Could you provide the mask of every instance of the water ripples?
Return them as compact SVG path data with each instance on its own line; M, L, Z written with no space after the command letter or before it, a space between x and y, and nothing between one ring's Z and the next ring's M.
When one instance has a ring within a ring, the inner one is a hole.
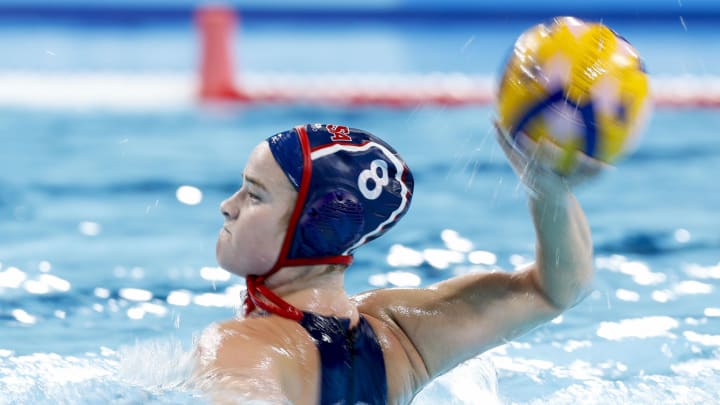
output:
M690 262L671 272L651 266L641 258L607 253L613 251L608 243L596 258L596 268L602 277L595 290L582 304L523 338L495 349L483 356L481 362L457 369L453 375L437 381L415 403L424 404L448 395L461 405L463 397L480 395L490 403L503 403L497 392L497 377L506 384L522 386L515 399L529 401L543 395L554 403L567 403L568 393L594 389L608 398L633 398L648 382L638 375L666 378L670 392L677 392L687 373L697 372L697 362L704 359L710 363L720 355L720 335L713 325L720 316L720 306L710 300L720 286L720 262L708 265ZM183 318L182 311L195 309L206 312L214 308L234 312L241 306L245 286L223 269L211 266L169 271L165 277L151 277L143 268L117 266L100 285L87 280L75 283L61 270L48 261L40 261L34 269L24 269L11 265L0 265L0 324L10 331L36 327L51 330L54 322L77 328L89 324L97 328L104 324L116 334L133 333L139 329L155 328L159 319L166 328L179 325ZM53 387L40 392L29 388L16 388L14 399L38 399L40 404L49 398L76 398L82 388L116 390L121 396L151 398L161 404L195 397L178 382L171 363L186 357L189 349L166 349L164 360L152 369L153 377L142 377L137 390L127 388L132 385L122 371L139 366L139 358L159 349L146 342L117 352L106 348L103 352L79 357L37 353L27 355L10 341L18 333L10 333L6 339L0 338L0 385L20 387L30 375L50 376L36 371L40 368L64 373L83 368L74 381L49 381ZM444 229L433 240L425 240L421 249L399 244L391 245L384 255L389 271L364 273L367 287L417 287L456 274L480 271L507 271L532 261L531 254L494 252L477 248L467 237L452 229ZM567 387L544 393L539 385L548 379L567 383ZM675 244L685 243L689 236L683 232L673 232ZM610 381L628 378L626 387L634 387L634 394ZM720 386L717 369L707 382L712 388ZM672 367L676 375L664 376L655 373ZM474 366L473 383L463 383ZM668 306L662 314L647 309ZM597 359L595 353L606 353L607 358ZM633 352L632 358L622 353Z

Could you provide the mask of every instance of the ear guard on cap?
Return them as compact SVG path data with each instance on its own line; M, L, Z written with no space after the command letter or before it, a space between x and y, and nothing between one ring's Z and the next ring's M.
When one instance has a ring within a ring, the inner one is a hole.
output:
M328 192L306 206L298 223L301 238L304 242L304 250L309 254L315 257L331 256L337 254L339 247L350 246L354 241L358 240L364 224L364 208L353 194L344 190L337 190Z

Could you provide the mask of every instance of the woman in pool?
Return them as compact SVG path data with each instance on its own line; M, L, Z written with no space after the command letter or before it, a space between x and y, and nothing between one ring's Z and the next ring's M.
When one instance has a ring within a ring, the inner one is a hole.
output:
M593 275L591 237L584 215L566 180L545 169L514 148L501 133L497 138L513 167L530 191L530 210L536 232L536 262L514 272L473 273L449 279L423 289L381 289L350 297L344 292L343 277L356 248L388 231L408 210L413 189L413 175L393 148L368 132L337 125L305 125L274 135L258 145L251 154L244 171L242 188L220 205L225 221L217 242L217 256L220 266L247 279L246 315L206 329L198 345L198 371L215 401L263 400L272 403L315 404L407 404L424 385L460 363L548 321L576 303L587 291Z

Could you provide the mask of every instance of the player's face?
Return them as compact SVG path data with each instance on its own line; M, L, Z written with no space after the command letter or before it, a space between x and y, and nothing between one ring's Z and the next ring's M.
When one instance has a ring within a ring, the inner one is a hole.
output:
M282 170L274 159L267 143L262 141L252 152L244 169L242 187L220 205L225 221L219 234L216 246L216 256L220 267L240 276L261 275L269 271L276 261L283 242L289 217L297 196L296 192Z

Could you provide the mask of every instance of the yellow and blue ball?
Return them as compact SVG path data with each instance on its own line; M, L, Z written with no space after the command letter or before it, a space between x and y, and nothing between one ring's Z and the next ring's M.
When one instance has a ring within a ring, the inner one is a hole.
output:
M625 40L603 24L586 22L572 17L557 17L549 24L539 24L524 32L517 40L505 66L496 99L499 127L511 137L526 136L535 142L549 140L561 150L549 164L555 171L566 175L572 173L578 162L578 152L605 163L612 163L633 149L637 142L650 112L651 101L648 78L637 50Z

